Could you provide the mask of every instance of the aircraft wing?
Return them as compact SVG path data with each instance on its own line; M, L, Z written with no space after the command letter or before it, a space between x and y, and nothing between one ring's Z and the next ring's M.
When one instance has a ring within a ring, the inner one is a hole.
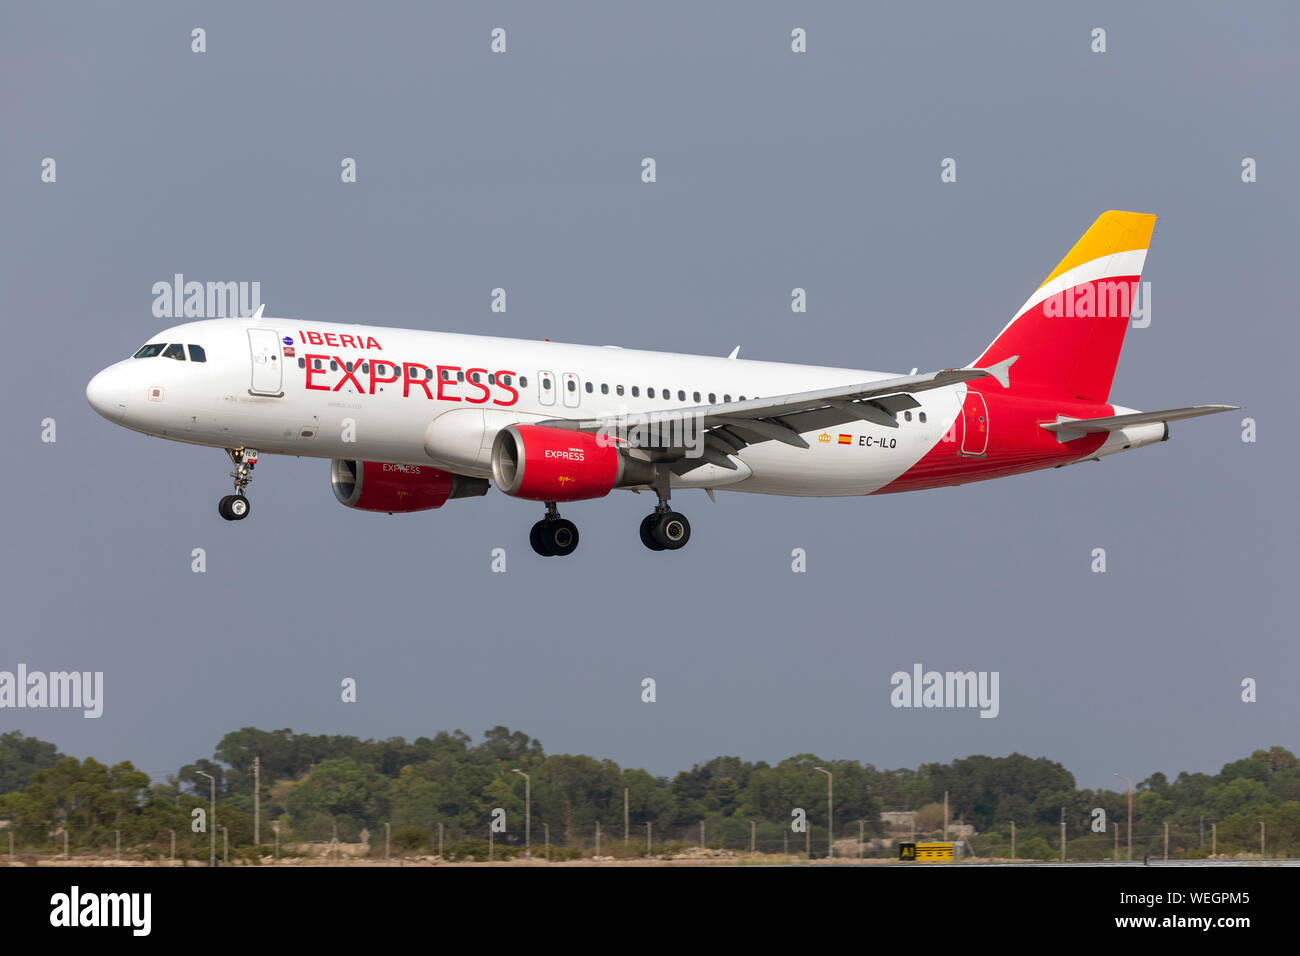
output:
M897 427L896 413L920 405L911 394L990 376L1006 387L1008 383L1008 370L1017 357L1011 357L987 369L949 369L932 373L896 377L870 382L723 404L673 408L657 411L579 420L561 419L538 423L591 432L623 434L652 418L664 438L685 433L682 427L673 427L675 422L690 422L692 428L705 430L704 460L734 471L736 466L727 457L751 444L774 440L801 448L809 447L801 433L861 420L886 427ZM683 457L684 450L664 444L650 450L658 461ZM681 462L681 472L702 464L699 458Z

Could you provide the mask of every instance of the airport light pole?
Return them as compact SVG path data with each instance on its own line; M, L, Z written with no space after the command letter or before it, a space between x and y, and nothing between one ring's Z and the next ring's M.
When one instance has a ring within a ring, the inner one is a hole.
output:
M210 811L207 823L210 835L210 867L215 867L215 778L211 775L202 771L195 771L197 775L209 778L210 784Z
M513 769L512 772L523 776L526 782L526 805L525 816L526 846L525 857L526 861L531 859L531 783L529 774L517 769Z
M833 776L831 772L821 767L814 767L813 769L826 775L828 779L828 848L827 859L833 859Z
M1132 860L1132 826L1133 804L1132 782L1131 779L1114 771L1113 775L1125 781L1127 785L1128 806L1127 825L1127 858L1130 863Z

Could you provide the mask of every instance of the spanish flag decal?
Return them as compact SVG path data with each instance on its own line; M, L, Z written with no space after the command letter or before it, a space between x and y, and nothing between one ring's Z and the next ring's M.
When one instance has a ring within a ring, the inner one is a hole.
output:
M852 444L852 435L840 433L838 439L838 443L843 445L844 444Z

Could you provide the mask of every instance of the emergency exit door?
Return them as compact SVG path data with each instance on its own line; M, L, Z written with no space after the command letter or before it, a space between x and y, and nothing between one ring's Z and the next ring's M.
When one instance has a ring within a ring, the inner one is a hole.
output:
M580 383L578 375L567 372L562 374L563 402L566 407L575 408L580 405Z
M541 405L553 405L555 402L555 379L552 372L543 370L538 372L538 400Z

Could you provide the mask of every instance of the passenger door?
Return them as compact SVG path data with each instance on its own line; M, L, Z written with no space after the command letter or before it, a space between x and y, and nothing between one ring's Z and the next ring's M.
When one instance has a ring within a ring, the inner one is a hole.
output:
M248 329L248 335L252 367L250 394L275 397L282 397L284 393L282 389L282 355L279 335L277 331L269 329Z
M981 393L968 390L963 405L963 433L961 454L967 456L982 457L986 454L988 443L988 415L986 403Z

